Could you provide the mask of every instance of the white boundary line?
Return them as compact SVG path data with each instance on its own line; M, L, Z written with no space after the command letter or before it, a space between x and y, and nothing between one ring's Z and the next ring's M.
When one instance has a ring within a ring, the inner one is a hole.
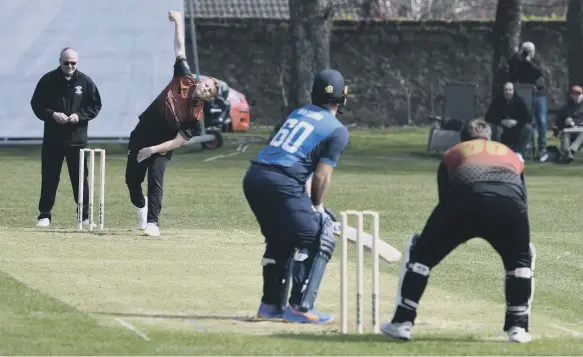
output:
M139 335L141 338L147 341L151 341L151 339L144 333L140 331L135 327L129 323L124 320L120 318L115 318L116 322L117 321L123 326Z
M213 156L203 160L203 162L207 162L216 160L221 158L233 156L246 152L247 150L250 146L250 144L242 145L241 143L236 150L235 152L229 154L223 155L219 155Z
M568 332L575 336L579 337L583 337L583 333L560 326L555 324L551 324L550 326L563 331L566 332Z
M196 327L202 332L208 332L206 328L201 324L194 321L190 321L191 324Z

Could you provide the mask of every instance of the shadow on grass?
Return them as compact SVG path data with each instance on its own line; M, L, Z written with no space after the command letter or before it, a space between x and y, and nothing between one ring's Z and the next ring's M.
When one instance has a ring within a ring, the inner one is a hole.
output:
M22 233L47 234L73 236L87 238L98 238L125 237L133 238L137 240L149 240L156 241L165 240L169 237L179 237L184 235L184 233L179 231L164 231L164 237L155 237L147 236L141 231L137 229L109 229L105 228L104 230L95 229L90 232L86 227L79 231L73 228L69 229L65 228L38 228L24 227L22 228L16 228L8 230L4 230L0 229L0 233L12 233L16 231Z
M350 343L373 343L377 342L382 343L407 343L407 342L393 339L383 334L348 334L331 333L327 334L275 334L268 336L272 338L289 339L298 341L321 342ZM422 341L429 342L433 341L438 342L453 342L457 343L466 342L491 342L495 343L500 341L488 341L480 340L470 335L464 336L430 335L428 336L423 336L415 337L415 341Z
M127 235L129 234L136 233L136 231L128 229L126 230L100 230L96 229L92 231L90 231L86 228L78 232L76 229L48 229L30 228L27 229L23 229L23 231L43 233L54 233L70 235L74 235L95 236L99 237L102 236L106 237Z
M321 333L286 333L272 334L265 336L268 338L285 339L294 340L299 342L348 343L403 343L405 341L395 340L383 334L340 334L337 329L332 331ZM116 312L99 311L95 312L87 312L90 314L122 318L136 318L157 319L180 320L204 320L227 321L233 321L245 323L257 323L278 325L279 324L287 324L281 320L266 320L251 316L222 315L202 314L177 314ZM433 342L454 342L458 344L465 342L488 342L492 343L501 342L496 340L486 341L477 338L471 335L459 335L455 336L441 335L416 336L415 341Z
M137 313L115 312L107 312L89 312L89 314L110 316L114 317L137 318L162 319L179 320L211 320L236 321L250 323L273 323L273 321L269 321L251 316L216 315L179 314L165 314L161 313L159 314Z

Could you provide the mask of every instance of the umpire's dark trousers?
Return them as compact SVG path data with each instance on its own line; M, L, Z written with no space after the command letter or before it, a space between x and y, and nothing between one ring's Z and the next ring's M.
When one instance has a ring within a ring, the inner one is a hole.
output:
M142 185L147 172L148 176L148 199L147 222L158 225L163 199L163 184L165 171L171 159L172 155L171 151L164 154L155 154L138 164L137 159L138 149L130 149L128 154L125 177L130 196L131 202L137 207L142 209L145 205L145 199L142 190Z
M39 220L45 218L52 219L52 210L56 199L56 195L60 179L63 161L66 159L75 202L78 203L79 175L79 161L80 159L79 150L87 146L69 146L61 144L43 142L41 150L41 173L42 177L41 190L41 196L39 202L38 209L40 213L38 217ZM89 198L87 177L88 173L86 161L85 159L85 170L83 202L83 209L82 216L84 220L88 218L88 196Z

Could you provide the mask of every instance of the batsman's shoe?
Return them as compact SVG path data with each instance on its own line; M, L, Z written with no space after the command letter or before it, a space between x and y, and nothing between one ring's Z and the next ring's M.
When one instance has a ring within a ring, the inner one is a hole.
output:
M138 227L140 230L144 230L146 228L147 224L148 203L148 200L146 196L145 199L145 206L142 208L138 208L137 213Z
M305 312L303 312L293 308L292 306L288 306L284 312L283 316L283 320L286 322L300 323L313 324L325 324L333 321L333 315L331 314L320 313L316 311L312 310Z
M152 236L156 237L160 235L160 231L158 226L154 223L147 223L146 228L145 226L144 234L148 236Z
M411 335L412 323L408 321L400 323L386 323L381 326L381 331L386 335L392 338L405 341L409 341L411 339Z
M520 327L514 326L509 329L508 334L508 338L510 342L526 343L532 341L532 337L525 329Z
M50 226L50 220L47 218L42 218L37 221L36 227L43 228L45 228Z
M88 219L82 221L82 227L85 228L89 228L90 224ZM91 226L93 229L97 227L98 226L94 223L91 223Z
M262 302L260 305L256 316L261 319L279 319L283 318L283 312L279 306L266 304Z

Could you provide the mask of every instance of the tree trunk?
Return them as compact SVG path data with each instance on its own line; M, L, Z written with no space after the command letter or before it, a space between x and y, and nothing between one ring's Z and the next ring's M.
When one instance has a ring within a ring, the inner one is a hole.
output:
M492 67L492 97L500 91L500 87L506 79L508 75L508 62L518 49L521 31L521 0L498 0L494 30L493 34L494 48Z
M583 85L583 13L583 0L570 0L568 5L567 18L567 32L568 64L569 82L570 86L577 85Z
M329 0L306 0L306 6L305 7L306 13L310 19L310 40L312 45L314 58L314 64L313 69L317 72L327 68L330 66L330 37L332 21L331 20L334 12L332 4Z
M311 82L313 77L314 57L312 45L310 37L310 17L306 16L306 4L316 0L289 0L289 4L292 48L292 73L290 82L289 105L293 108L297 108L309 104L311 101L310 91L311 87Z
M290 22L290 29L292 45L292 72L289 89L289 107L297 108L311 103L311 86L315 73L330 66L330 34L334 9L331 0L289 0Z

